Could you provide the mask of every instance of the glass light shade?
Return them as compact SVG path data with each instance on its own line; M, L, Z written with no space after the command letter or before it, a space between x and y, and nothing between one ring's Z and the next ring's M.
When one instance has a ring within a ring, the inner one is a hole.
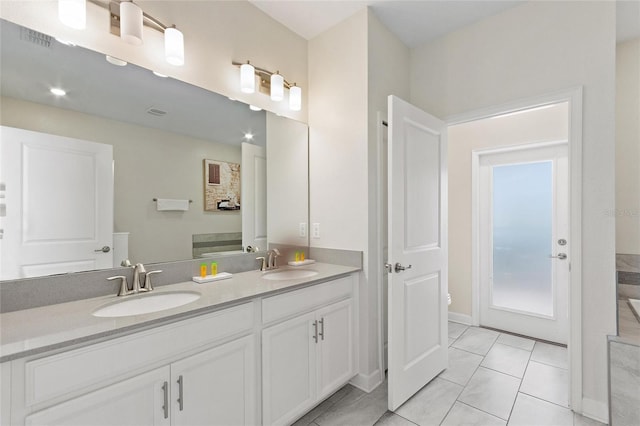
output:
M142 9L131 1L124 1L120 3L120 26L121 38L129 44L140 45L143 43L143 13Z
M240 81L241 91L245 93L255 93L255 69L251 64L247 63L240 66Z
M184 40L183 33L175 28L168 28L164 30L165 57L167 62L178 67L184 65Z
M72 28L81 30L86 28L86 0L58 0L58 16L60 21L64 24Z
M295 85L290 88L289 97L289 106L290 110L297 111L301 110L302 98L302 93L301 88Z
M278 73L271 75L270 82L270 94L272 100L278 102L284 100L284 80L283 76Z

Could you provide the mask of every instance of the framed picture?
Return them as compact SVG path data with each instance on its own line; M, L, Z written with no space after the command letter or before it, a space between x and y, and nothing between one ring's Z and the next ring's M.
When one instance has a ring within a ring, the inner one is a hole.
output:
M229 211L240 211L240 164L214 160L204 159L203 165L204 169L204 210L212 212Z

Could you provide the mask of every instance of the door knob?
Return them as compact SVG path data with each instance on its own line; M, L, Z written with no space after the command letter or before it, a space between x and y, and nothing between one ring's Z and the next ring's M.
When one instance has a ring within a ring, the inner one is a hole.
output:
M557 258L561 260L563 260L567 259L567 254L563 253L560 253L556 256L551 256L550 254L549 258Z
M407 267L402 266L400 263L396 263L394 267L395 272L397 273L403 271L412 267L412 265L408 265Z
M104 246L100 249L94 250L94 252L100 252L107 253L111 250L109 246Z

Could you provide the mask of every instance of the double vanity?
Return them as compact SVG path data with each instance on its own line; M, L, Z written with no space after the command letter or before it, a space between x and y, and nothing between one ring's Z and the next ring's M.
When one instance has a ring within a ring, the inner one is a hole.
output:
M304 267L235 273L230 279L203 284L188 281L157 287L151 292L119 297L111 295L4 313L0 317L2 329L1 356L0 423L10 425L85 425L98 423L108 425L228 425L289 424L346 383L356 374L357 267L317 263Z

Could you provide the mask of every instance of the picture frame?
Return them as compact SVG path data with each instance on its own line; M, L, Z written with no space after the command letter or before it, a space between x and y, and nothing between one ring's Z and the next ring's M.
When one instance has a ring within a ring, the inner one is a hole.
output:
M240 204L241 188L240 181L240 164L217 160L203 159L204 189L204 210L210 212L220 212L239 211L241 207Z

